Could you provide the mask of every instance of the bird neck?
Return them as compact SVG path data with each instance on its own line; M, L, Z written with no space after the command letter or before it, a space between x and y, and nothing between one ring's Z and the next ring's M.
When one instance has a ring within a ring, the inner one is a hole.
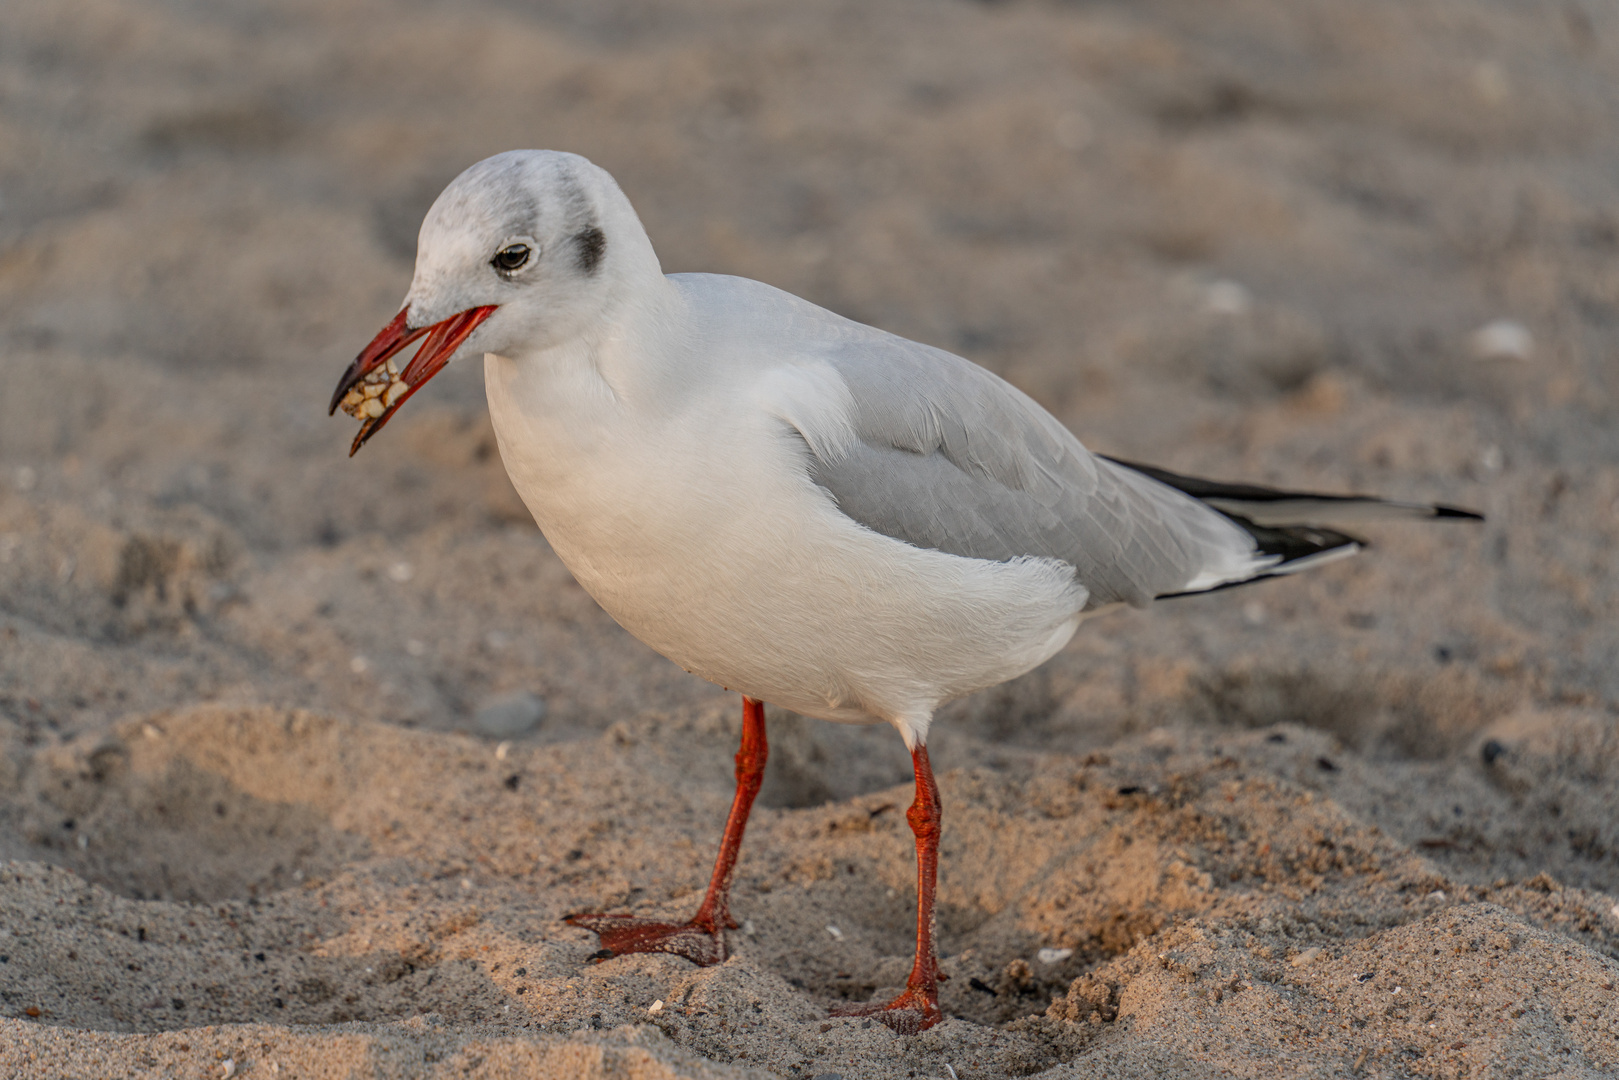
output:
M491 412L498 431L522 432L521 439L558 464L569 458L580 459L611 451L612 443L623 438L627 424L632 428L656 415L681 348L684 299L659 272L636 280L623 279L613 291L600 319L585 333L544 348L485 355L485 379Z

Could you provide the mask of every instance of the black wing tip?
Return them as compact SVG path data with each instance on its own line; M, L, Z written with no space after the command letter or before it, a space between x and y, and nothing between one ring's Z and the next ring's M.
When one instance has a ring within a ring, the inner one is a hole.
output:
M1339 557L1347 557L1372 546L1370 542L1356 535L1333 530L1302 526L1259 526L1241 517L1227 514L1229 518L1253 536L1259 553L1277 556L1278 560L1252 576L1224 582L1204 589L1186 590L1157 595L1153 599L1160 600L1206 595L1259 582L1290 576L1300 571L1314 568L1311 560L1332 561Z
M1360 503L1403 505L1376 496L1357 494L1330 494L1311 492L1298 492L1250 484L1216 481L1182 475L1164 469L1098 453L1100 458L1148 476L1195 498L1202 500L1223 498L1231 501L1259 503L1295 500L1309 500L1335 504ZM1442 504L1428 506L1433 517L1460 520L1485 521L1485 515L1471 510Z
M1204 589L1157 594L1152 598L1158 601L1211 595L1235 588L1288 576L1267 571L1255 576L1235 581L1226 582Z

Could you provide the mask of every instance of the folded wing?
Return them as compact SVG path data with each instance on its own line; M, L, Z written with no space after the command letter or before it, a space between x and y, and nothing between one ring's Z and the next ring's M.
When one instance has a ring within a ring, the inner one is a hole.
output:
M853 400L856 441L841 453L811 456L811 474L850 518L886 536L953 554L999 561L1030 556L1058 559L1073 566L1093 608L1119 602L1141 605L1156 597L1218 587L1264 575L1285 558L1263 550L1252 534L1232 518L1145 474L1090 454L1072 434L1029 398L983 368L951 354L875 331L840 343L825 356L847 385Z

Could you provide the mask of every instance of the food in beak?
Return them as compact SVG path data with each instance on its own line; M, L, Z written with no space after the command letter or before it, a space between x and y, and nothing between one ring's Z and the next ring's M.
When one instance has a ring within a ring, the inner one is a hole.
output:
M340 380L329 405L329 415L339 408L362 422L351 446L350 457L387 421L403 402L442 368L478 326L497 310L497 306L485 306L465 310L436 324L414 329L407 327L408 308L401 311L361 352ZM425 334L426 340L401 372L393 357Z
M349 389L339 403L338 408L359 420L379 419L387 408L398 403L410 387L400 376L398 367L392 357L384 362L384 366L371 371Z

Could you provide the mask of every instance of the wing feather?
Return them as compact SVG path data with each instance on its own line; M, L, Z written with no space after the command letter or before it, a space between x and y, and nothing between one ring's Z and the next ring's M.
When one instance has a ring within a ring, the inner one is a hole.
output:
M1252 537L1224 516L1164 484L1090 454L1076 438L1031 399L986 370L952 354L862 327L869 332L837 343L822 355L849 388L856 439L841 455L812 456L811 478L832 494L843 513L871 529L910 543L964 556L1000 561L1025 556L1056 558L1072 565L1094 608L1119 601L1141 605L1160 595L1253 575L1275 560L1258 552Z

